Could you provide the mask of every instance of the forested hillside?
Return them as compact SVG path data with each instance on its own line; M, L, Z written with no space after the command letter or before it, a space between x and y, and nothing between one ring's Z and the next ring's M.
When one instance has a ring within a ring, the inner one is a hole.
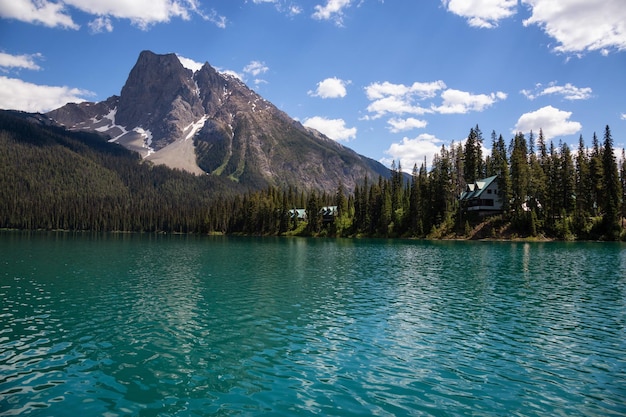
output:
M90 133L70 132L54 126L47 126L30 115L8 112L0 112L0 227L24 229L54 229L108 231L172 231L205 233L215 229L210 211L212 202L219 196L228 196L240 191L235 184L210 176L197 177L182 171L142 163L139 155L116 144L110 144L104 138Z
M234 182L210 175L198 176L145 162L136 154L93 134L73 132L47 125L44 116L0 112L0 228L199 233L235 233L260 235L366 236L389 237L467 238L540 237L566 239L625 239L622 224L626 209L626 167L624 149L616 159L610 128L606 126L601 140L594 134L588 147L582 137L574 151L565 143L546 142L540 130L537 138L519 133L507 144L502 136L492 132L490 155L483 157L482 147L484 140L478 126L471 128L466 142L443 147L430 164L415 165L408 182L399 164L392 166L392 178L366 178L351 191L338 182L335 193L306 189L269 187L261 191L246 190ZM457 199L468 183L497 174L499 197L503 203L504 213L484 219L465 213ZM323 217L320 210L326 206L336 206L335 216ZM306 209L306 220L291 215L294 209Z

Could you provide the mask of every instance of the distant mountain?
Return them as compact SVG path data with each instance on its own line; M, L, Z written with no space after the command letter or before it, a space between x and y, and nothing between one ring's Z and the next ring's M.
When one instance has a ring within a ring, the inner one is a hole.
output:
M144 50L140 55L119 95L97 103L71 103L46 114L51 118L71 130L99 132L127 148L138 152L147 160L199 174L205 173L229 179L249 188L259 189L271 185L335 191L340 182L350 190L366 177L389 176L390 171L381 164L333 141L315 130L306 128L257 94L235 77L218 72L207 63L196 72L184 67L175 54L158 55Z

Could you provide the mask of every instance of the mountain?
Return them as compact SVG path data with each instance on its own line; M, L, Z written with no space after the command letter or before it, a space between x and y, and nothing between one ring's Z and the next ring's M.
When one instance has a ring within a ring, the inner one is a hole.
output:
M98 132L109 137L109 141L118 143L141 154L144 159L197 174L209 174L230 179L248 188L259 189L272 185L334 191L340 183L350 189L367 177L389 176L390 171L380 163L360 155L312 129L306 128L257 94L237 78L217 71L207 63L195 72L183 66L175 54L159 55L149 51L142 51L119 95L97 103L71 103L50 112L46 115L71 130Z

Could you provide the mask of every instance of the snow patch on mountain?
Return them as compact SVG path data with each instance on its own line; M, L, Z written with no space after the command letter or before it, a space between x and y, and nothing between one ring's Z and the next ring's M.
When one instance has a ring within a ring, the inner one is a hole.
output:
M152 141L153 137L152 133L150 130L146 130L140 127L136 127L132 130L137 133L143 138L144 142L144 147L147 151L147 155L144 156L144 158L154 153L154 150L151 145L152 145Z
M205 114L202 118L195 122L187 126L183 131L184 132L190 131L186 135L184 140L187 140L194 137L197 132L201 129L209 118L209 116Z

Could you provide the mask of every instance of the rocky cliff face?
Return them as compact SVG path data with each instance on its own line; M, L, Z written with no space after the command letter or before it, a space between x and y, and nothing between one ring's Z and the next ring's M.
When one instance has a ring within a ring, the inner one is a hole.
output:
M144 50L140 55L119 95L98 103L68 104L47 114L51 118L71 129L102 132L112 141L141 153L145 159L198 174L208 174L227 177L251 188L261 188L269 185L305 187L334 191L340 182L350 188L367 176L374 179L380 175L386 176L390 173L383 165L360 155L317 132L304 127L251 90L237 78L219 73L207 63L199 70L194 72L184 67L175 54L159 55Z

